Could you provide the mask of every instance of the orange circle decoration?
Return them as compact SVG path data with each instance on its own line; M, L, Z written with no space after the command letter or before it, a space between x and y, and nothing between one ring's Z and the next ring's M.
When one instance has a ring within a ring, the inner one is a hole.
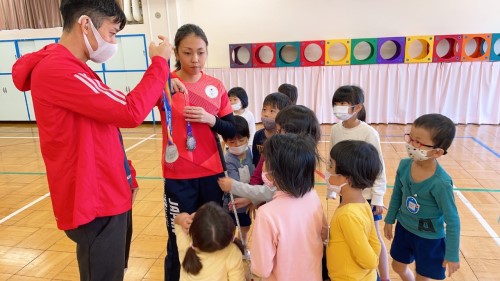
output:
M489 60L489 56L491 48L491 44L492 34L464 34L463 37L462 51L461 52L462 61L482 61ZM467 51L468 42L475 41L475 49L469 55Z

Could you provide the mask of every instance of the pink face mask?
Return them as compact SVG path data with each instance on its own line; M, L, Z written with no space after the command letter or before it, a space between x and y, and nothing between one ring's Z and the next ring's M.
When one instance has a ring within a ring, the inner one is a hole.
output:
M270 180L268 179L267 174L269 173L265 172L262 172L262 179L264 183L264 185L267 185L265 186L272 188L270 187L274 187L274 183Z
M89 53L90 60L97 63L102 63L110 59L116 52L118 48L117 44L113 44L108 42L104 40L98 31L93 24L91 19L90 21L90 25L93 33L98 45L96 50L93 50L88 40L87 35L84 34L84 41L87 49ZM80 24L84 16L83 14L78 21Z

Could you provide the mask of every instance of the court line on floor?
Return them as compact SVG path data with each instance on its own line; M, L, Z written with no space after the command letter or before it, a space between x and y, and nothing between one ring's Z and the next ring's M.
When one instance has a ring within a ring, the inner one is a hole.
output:
M4 223L6 221L17 215L25 210L41 201L46 198L50 196L50 192L49 192L31 202L17 210L10 214L0 220L0 225ZM125 153L148 140L151 139L156 136L156 134L152 134L148 137L143 139L137 143L125 149ZM18 174L31 174L44 175L47 173L37 173L39 172L33 173L21 173L21 172Z
M460 191L456 190L455 192L462 201L473 215L476 218L486 231L496 243L500 248L500 239L498 235L488 223L474 207L468 200ZM453 189L456 189L455 185Z

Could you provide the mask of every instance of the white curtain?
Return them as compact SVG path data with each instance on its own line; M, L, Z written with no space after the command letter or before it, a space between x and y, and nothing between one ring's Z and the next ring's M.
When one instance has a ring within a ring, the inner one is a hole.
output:
M456 123L500 124L500 62L464 62L458 63L395 64L358 65L314 67L256 68L224 69L205 69L206 73L220 79L228 89L237 86L244 87L249 96L249 110L253 112L259 123L263 99L266 95L277 91L278 86L283 83L289 83L297 86L299 91L298 104L302 104L315 111L321 123L332 123L337 121L332 114L331 100L334 92L341 85L359 85L365 90L365 105L367 113L367 123L412 123L418 116L428 113L440 113L446 115Z

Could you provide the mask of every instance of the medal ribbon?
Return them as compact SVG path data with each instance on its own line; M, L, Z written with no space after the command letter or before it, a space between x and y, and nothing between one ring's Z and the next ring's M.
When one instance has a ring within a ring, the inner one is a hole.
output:
M170 89L171 81L171 77L170 73L169 73L167 82L163 91L163 104L166 117L167 135L168 145L172 145L174 142L173 143L172 122L172 107L171 109L172 101L172 97ZM168 64L170 67L170 60L168 60Z

